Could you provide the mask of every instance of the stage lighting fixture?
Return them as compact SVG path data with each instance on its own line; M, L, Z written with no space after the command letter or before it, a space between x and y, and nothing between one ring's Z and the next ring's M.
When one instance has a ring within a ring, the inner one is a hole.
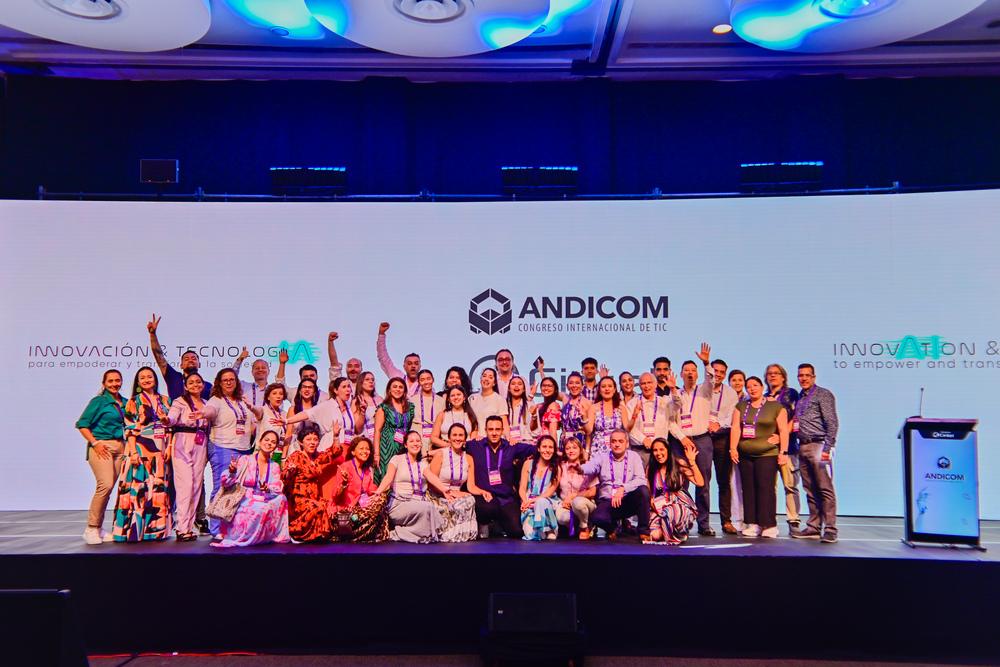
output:
M717 25L712 28L712 32L717 35L722 35L730 33L733 29L730 24L723 23Z
M897 0L732 0L730 23L737 34L747 41L769 49L808 52L840 52L868 48L905 40L947 24L967 14L982 4L985 0L952 0L933 2L901 2Z
M821 189L824 161L799 161L797 162L760 162L740 164L740 173L741 191L745 193L785 193L817 191Z
M170 50L182 47L201 39L208 31L211 21L209 0L103 0L0 0L0 24L45 39L97 49L134 52L152 52Z
M323 27L312 15L306 6L304 0L225 0L227 5L250 25L266 29L272 34L292 40L315 40L322 39L326 33Z
M575 166L503 166L501 170L501 179L504 194L520 198L539 199L560 199L575 196L578 188L579 167Z
M310 167L270 167L272 193L276 195L313 196L328 196L345 194L347 187L347 168L342 166L314 166Z
M179 177L179 160L175 159L140 159L140 182L146 184L174 184L178 183Z
M384 52L408 56L437 58L463 56L487 52L511 45L532 35L550 16L551 0L305 0L305 4L315 20L334 33L364 46ZM557 0L563 9L569 4L572 11L582 0Z

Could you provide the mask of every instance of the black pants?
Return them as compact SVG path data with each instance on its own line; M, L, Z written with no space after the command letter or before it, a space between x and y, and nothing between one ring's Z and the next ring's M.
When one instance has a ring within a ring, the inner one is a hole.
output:
M713 446L713 459L716 481L718 488L718 496L720 520L723 524L731 522L731 515L732 497L730 479L732 463L729 451L730 443L730 428L719 430L711 435Z
M478 525L483 526L488 525L494 521L498 522L508 538L522 538L523 532L520 523L520 511L519 504L514 500L502 504L498 498L494 497L492 501L488 502L481 496L475 496L475 509Z
M744 524L757 524L762 530L776 526L776 487L778 467L777 456L763 456L753 457L740 453L739 468L741 478L744 510Z
M637 517L639 534L644 535L649 535L650 499L650 494L648 486L644 485L624 495L621 505L616 508L612 507L611 498L602 498L597 500L597 509L591 514L590 521L593 525L601 528L610 533L614 531L619 521L634 515Z

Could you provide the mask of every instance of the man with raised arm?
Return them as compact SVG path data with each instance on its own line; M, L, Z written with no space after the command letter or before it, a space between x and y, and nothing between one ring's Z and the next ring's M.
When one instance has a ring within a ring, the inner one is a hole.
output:
M671 391L675 397L680 399L680 426L683 433L695 443L697 451L696 463L704 479L704 485L697 488L695 496L697 508L698 534L702 536L715 536L715 532L709 524L710 498L709 487L713 462L714 447L709 428L713 390L713 381L709 379L698 385L698 366L693 360L686 360L682 365L683 388ZM704 366L706 378L713 378L713 372L709 364L711 347L703 342L697 356Z
M335 341L339 338L339 333L335 331L331 331L328 335L329 377L331 383L342 375L344 371L344 366L340 363L336 349ZM359 377L363 370L363 364L361 360L357 358L349 358L346 364L346 376L350 384L350 397L352 401L356 391L356 384Z
M725 384L728 365L721 359L715 359L711 364L711 373L708 378L712 381L712 398L710 404L709 425L708 430L713 443L713 460L718 490L719 510L723 533L736 535L737 531L732 522L732 493L731 480L733 468L729 452L731 416L740 398L733 388ZM706 480L705 487L710 483Z
M390 327L390 322L380 322L376 344L377 358L382 369L389 379L396 377L402 378L406 384L408 396L414 396L421 390L417 378L419 372L421 368L421 360L419 355L415 353L410 353L405 356L403 362L403 370L397 369L387 350L386 339L386 334Z
M254 359L251 369L253 382L240 381L243 395L250 398L254 407L261 408L264 403L264 395L268 382L270 367L269 363L262 358ZM235 361L233 368L238 377L243 362L250 355L245 345ZM278 377L284 377L284 367L288 357L286 351L282 350L285 354L279 354L279 362Z
M157 317L154 312L151 319L147 324L147 330L149 334L151 350L157 364L166 383L168 395L171 400L176 399L184 394L184 382L187 375L200 369L200 358L194 350L189 349L182 354L180 360L180 373L168 363L157 335L157 330L162 317ZM206 400L211 396L212 384L207 377L203 377L204 384L201 397Z

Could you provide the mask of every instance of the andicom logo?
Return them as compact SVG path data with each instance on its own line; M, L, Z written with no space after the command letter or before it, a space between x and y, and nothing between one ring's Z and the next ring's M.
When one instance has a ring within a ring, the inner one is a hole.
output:
M483 333L489 335L509 332L512 321L511 302L506 296L493 289L487 289L471 299L469 311L469 320L470 330L474 333Z

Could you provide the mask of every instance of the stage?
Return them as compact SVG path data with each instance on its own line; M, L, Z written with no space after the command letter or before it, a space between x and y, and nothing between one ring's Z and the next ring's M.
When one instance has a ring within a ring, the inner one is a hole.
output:
M931 547L912 549L900 543L901 519L842 517L838 544L793 539L693 538L681 547L649 546L624 538L616 543L563 540L537 543L500 539L452 545L277 545L225 550L209 547L211 541L86 545L80 537L86 513L78 511L0 512L0 588L70 588L88 653L245 650L267 652L455 653L475 652L491 592L575 592L590 653L613 654L907 659L993 662L1000 651L993 612L1000 597L1000 522L982 522L983 551Z

